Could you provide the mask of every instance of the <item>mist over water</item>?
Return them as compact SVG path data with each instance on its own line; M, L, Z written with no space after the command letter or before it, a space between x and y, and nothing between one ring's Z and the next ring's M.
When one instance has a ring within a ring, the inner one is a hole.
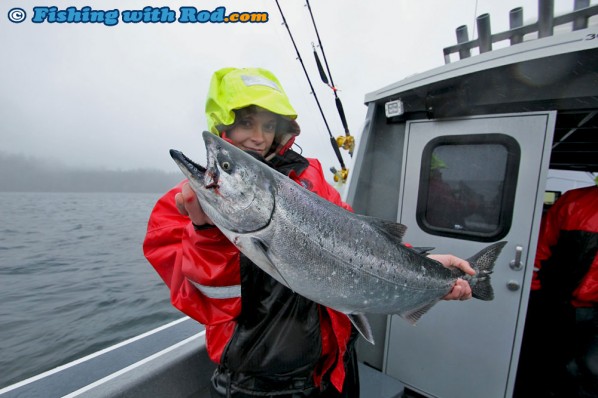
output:
M40 158L8 153L0 151L0 192L132 192L145 193L154 192L158 193L165 192L184 178L179 169L172 163L172 173L154 169L118 170L92 169L66 166L59 161L48 158Z
M0 353L0 388L19 381L127 339L184 316L169 304L169 290L143 256L142 245L150 211L161 194L117 193L0 193Z

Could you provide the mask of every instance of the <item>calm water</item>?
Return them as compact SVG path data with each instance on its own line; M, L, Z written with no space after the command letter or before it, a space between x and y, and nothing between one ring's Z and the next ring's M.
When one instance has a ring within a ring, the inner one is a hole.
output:
M61 193L0 193L0 388L86 355L152 329L183 316L169 305L167 288L143 256L142 245L148 216L159 194Z

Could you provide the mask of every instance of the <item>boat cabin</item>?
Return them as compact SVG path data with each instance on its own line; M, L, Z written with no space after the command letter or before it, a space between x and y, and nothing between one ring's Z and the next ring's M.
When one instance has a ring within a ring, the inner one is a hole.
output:
M540 0L538 22L523 26L521 8L511 10L510 30L494 34L490 31L488 14L477 18L479 38L469 41L465 26L456 29L458 44L444 49L445 65L386 86L366 95L367 121L358 148L348 196L356 212L397 221L408 226L405 240L416 246L434 247L436 253L451 253L466 258L493 242L507 241L491 277L496 297L490 303L473 300L463 303L440 302L414 326L397 316L369 316L376 333L377 346L359 345L360 359L402 382L411 390L431 397L511 397L514 387L536 249L548 175L556 171L598 172L598 30L591 22L598 9L587 1L576 1L574 11L554 17L553 2ZM506 42L502 48L493 50L493 46Z

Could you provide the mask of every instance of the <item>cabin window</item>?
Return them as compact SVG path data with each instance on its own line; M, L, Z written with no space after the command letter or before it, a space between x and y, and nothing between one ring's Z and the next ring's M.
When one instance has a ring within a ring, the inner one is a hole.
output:
M520 154L519 144L509 136L499 134L465 135L440 137L428 143L424 150L422 161L420 191L418 196L417 219L421 228L431 234L480 241L492 241L500 239L508 233L512 222L512 213Z

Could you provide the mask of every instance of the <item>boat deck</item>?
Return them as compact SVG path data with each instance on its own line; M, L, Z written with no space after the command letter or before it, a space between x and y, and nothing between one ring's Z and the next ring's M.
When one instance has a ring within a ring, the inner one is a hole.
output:
M77 397L209 397L209 380L215 366L209 359L206 353L203 327L189 318L182 318L171 323L101 351L0 390L1 398L24 397L30 398ZM404 386L396 380L363 363L359 363L361 396L368 397L392 398L403 396Z

